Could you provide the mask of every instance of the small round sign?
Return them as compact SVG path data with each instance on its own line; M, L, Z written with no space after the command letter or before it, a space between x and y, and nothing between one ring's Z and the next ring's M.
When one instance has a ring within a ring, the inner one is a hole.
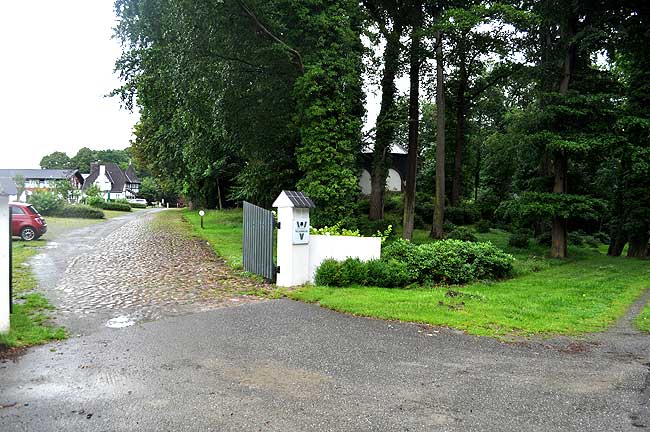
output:
M202 218L205 214L204 210L200 210L199 213L199 214Z

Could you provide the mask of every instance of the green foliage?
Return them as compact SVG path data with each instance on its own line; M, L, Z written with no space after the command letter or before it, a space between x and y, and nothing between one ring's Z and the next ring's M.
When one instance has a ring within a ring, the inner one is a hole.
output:
M68 169L73 168L73 164L67 153L56 151L43 157L40 162L41 169Z
M97 207L99 207L105 203L105 200L99 196L97 196L91 195L93 196L88 196L85 200L86 204L90 206Z
M131 208L146 209L147 207L147 205L143 203L128 203Z
M528 247L529 243L530 237L529 233L525 231L519 231L512 234L511 235L508 241L508 245L512 247L519 248L523 249ZM550 234L548 237L548 244L550 244ZM544 243L539 243L542 244Z
M84 191L84 194L88 197L87 200L93 198L91 199L95 199L97 198L102 201L105 201L101 197L101 191L97 185L93 184ZM94 201L97 202L97 200Z
M491 224L488 220L483 219L476 222L475 227L476 231L479 233L488 233L490 232Z
M556 216L564 219L591 220L596 220L604 214L605 204L602 200L586 196L569 194L547 193L525 192L516 198L502 203L497 212L499 216L508 221L512 221L517 227L528 227L539 221L548 220Z
M366 263L367 273L367 280L366 284L369 286L379 286L389 288L398 288L407 286L413 282L412 273L405 262L392 259L381 259L379 260L371 260Z
M450 232L446 234L446 238L451 239L474 242L478 241L477 237L471 229L467 227L461 226L456 228Z
M97 208L91 207L90 205L76 204L72 205L66 204L57 210L53 215L58 217L69 218L101 219L105 217L104 212Z
M332 259L325 259L319 266L316 270L314 280L317 285L328 286L339 286L339 279L338 277L341 265L339 261Z
M368 270L366 264L357 258L348 258L341 263L337 277L340 284L340 286L357 285L364 285L367 281Z
M91 200L87 200L88 205L101 209L105 210L109 210L127 212L131 212L131 207L129 203L119 202L115 202L111 201L107 202L100 200L93 199Z
M379 230L369 235L362 234L359 229L347 229L342 227L344 221L340 221L330 227L326 226L322 228L318 228L310 227L310 233L317 235L334 235L341 236L362 237L366 236L375 237L379 237L382 239L382 243L386 241L392 234L392 225L388 225L383 231Z
M316 204L313 220L316 225L328 225L340 220L340 215L349 213L355 198L358 194L357 159L361 149L361 129L363 110L363 93L361 88L362 48L359 35L360 15L358 2L351 0L324 1L320 0L292 0L292 4L297 16L296 37L303 49L304 73L296 79L293 93L297 104L301 144L296 150L298 166L305 174L296 187L313 199Z
M452 223L456 225L468 225L472 224L479 219L480 215L475 207L471 206L451 207L445 207L445 220Z
M34 191L28 198L29 203L33 205L39 213L45 216L49 215L53 215L64 206L65 202L59 195L53 192L45 191Z

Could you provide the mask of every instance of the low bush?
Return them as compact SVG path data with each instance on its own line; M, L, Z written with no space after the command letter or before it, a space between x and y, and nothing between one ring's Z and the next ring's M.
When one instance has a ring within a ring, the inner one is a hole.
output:
M341 264L340 262L333 259L325 259L320 265L317 269L315 275L315 284L322 286L340 286L338 277Z
M95 207L101 207L101 205L105 203L104 199L98 196L89 196L85 198L85 203L90 206Z
M476 232L481 233L490 233L491 223L487 220L482 219L477 222L476 222L475 226Z
M342 262L338 270L338 281L341 286L345 286L357 284L362 285L366 284L367 280L367 272L368 274L367 266L357 258L349 258Z
M131 208L146 209L147 207L147 205L142 203L129 203L129 204Z
M403 287L415 282L423 283L428 282L458 284L466 283L474 280L506 278L512 274L514 258L490 243L465 241L450 239L419 245L415 245L406 240L396 240L383 249L381 259L364 262L354 259L348 259L342 263L332 260L325 260L317 270L315 280L317 285L346 286L353 284L361 284L385 287Z
M118 202L108 201L110 202L104 202L103 200L100 202L95 202L94 200L92 206L98 208L105 210L122 211L127 212L131 212L131 207L128 203Z
M54 213L55 216L67 218L76 218L97 219L101 219L105 217L104 212L101 210L87 205L79 204L74 205L65 205Z
M524 232L514 232L510 237L508 241L508 245L512 247L519 248L527 248L529 244L530 237L528 233Z
M65 202L59 195L52 192L44 191L34 191L29 197L28 201L40 214L46 216L54 214L65 205Z
M474 242L478 241L478 239L474 233L471 229L463 226L461 226L456 228L447 234L446 237L450 239L454 239L458 240Z
M408 266L405 262L392 259L369 260L365 265L367 270L367 285L374 286L391 288L396 287L403 287L413 282Z
M472 206L465 206L453 207L449 206L451 207L446 207L444 215L445 215L445 220L451 222L456 225L468 225L473 223L480 218L480 214L476 208Z
M535 237L535 242L541 246L551 246L552 240L550 231L546 231L542 233Z
M582 246L584 242L584 233L580 231L576 231L578 232L570 232L567 239L569 244L576 246Z

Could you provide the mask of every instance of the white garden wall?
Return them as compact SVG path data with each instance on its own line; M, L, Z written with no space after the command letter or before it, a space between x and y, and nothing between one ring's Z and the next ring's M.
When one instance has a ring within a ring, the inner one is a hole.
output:
M311 235L309 243L309 279L313 284L316 269L324 260L330 258L342 261L348 258L358 258L362 261L367 261L373 259L379 259L381 252L381 238L377 237L359 237L341 236Z

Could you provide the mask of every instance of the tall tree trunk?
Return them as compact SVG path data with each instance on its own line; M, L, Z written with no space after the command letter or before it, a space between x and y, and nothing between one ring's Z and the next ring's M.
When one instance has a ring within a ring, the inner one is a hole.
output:
M467 109L466 103L467 73L464 59L461 59L460 65L458 85L458 90L456 96L456 140L455 147L454 170L452 185L451 202L452 207L460 205L460 196L462 185L462 162L465 140L465 129Z
M400 38L402 31L402 27L396 24L387 38L384 54L384 69L381 83L382 89L382 97L380 111L377 117L375 147L374 147L371 173L371 188L369 218L375 220L383 219L384 213L384 198L389 159L390 146L394 136L395 127L394 118L394 110L396 89L395 78L399 68Z
M562 75L560 80L559 91L560 95L567 95L573 76L576 58L576 47L574 39L576 34L577 18L573 10L567 21L568 25L562 31L562 38L566 48L565 57L562 69ZM552 242L550 256L556 258L565 258L567 255L567 220L556 215L553 219L551 232ZM553 191L555 193L567 193L567 185L568 157L564 151L555 151L553 163L555 177Z
M442 33L438 31L436 37L436 118L437 122L436 141L436 198L434 210L434 217L432 231L432 237L439 239L443 238L444 234L443 226L444 222L445 198L445 98L444 75L444 67L442 43Z
M629 239L629 244L627 256L630 257L642 258L647 256L648 250L648 244L650 237L647 233L641 235L633 236Z
M412 239L414 228L415 205L416 195L416 186L418 151L419 129L419 96L420 54L420 31L422 8L420 2L417 2L411 36L410 69L409 119L409 139L407 161L407 168L404 198L403 231L402 237L405 239Z

